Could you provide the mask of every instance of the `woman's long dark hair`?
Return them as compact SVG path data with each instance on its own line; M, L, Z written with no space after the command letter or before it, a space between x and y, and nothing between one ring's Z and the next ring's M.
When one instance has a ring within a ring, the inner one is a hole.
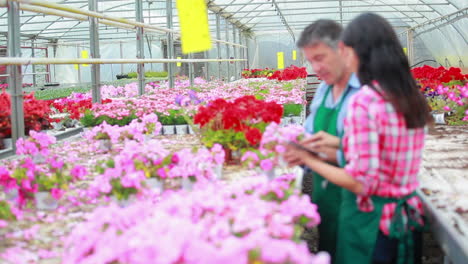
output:
M367 85L375 89L372 81L377 81L385 96L386 100L390 101L397 111L403 114L408 128L418 128L423 127L432 120L429 106L423 95L419 90L416 83L411 74L408 60L399 41L395 32L391 26L385 19L378 15L370 13L366 13L357 17L347 26L342 35L342 39L345 45L353 48L359 59L358 77L362 85Z

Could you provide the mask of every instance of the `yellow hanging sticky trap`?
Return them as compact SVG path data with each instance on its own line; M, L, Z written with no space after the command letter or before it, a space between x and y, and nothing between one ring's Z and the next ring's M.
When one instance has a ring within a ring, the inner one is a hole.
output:
M77 70L79 69L79 65L78 64L74 64L74 69Z
M403 48L403 50L405 54L406 56L407 54L407 48Z
M81 53L81 58L84 59L88 59L89 57L88 51L86 50L82 50ZM83 67L87 67L90 65L86 64L82 64Z
M181 67L182 62L181 64L181 62L178 62L176 63L177 67ZM177 59L181 59L181 57L177 57Z
M209 30L207 9L205 0L177 0L177 5L181 35L182 51L184 54L205 51L211 49L211 38Z
M297 59L297 54L296 50L293 50L292 53L292 59L295 60Z
M276 68L280 69L284 69L284 52L277 52L277 65L278 67Z

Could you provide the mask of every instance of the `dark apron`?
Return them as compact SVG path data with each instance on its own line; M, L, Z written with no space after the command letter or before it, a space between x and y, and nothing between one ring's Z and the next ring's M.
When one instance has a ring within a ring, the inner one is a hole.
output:
M408 199L416 195L416 192L401 198L387 198L375 196L371 196L374 207L373 212L362 212L357 208L356 195L348 190L343 190L338 226L339 234L336 259L335 263L343 264L348 263L357 263L368 264L372 263L372 258L379 229L379 225L384 205L388 203L398 203L390 227L390 232L389 237L398 240L398 256L397 263L402 264L406 263L410 264L414 263L414 251L413 230L422 230L422 226L412 217L403 218L403 210L407 216L418 214L416 210L407 203Z
M327 251L331 256L333 261L335 257L337 238L337 228L341 198L342 188L329 182L320 175L314 172L313 173L313 181L312 202L316 204L321 218L321 222L318 227L319 236L318 251ZM335 136L338 136L337 125L338 116L343 104L345 98L350 89L349 85L346 89L338 105L334 108L329 108L325 107L325 102L332 89L330 85L318 109L314 118L314 133L321 131L323 131Z
M343 188L342 195L342 199L339 217L337 251L335 264L346 264L350 263L371 264L379 231L379 226L384 205L388 203L397 203L394 215L391 221L389 232L389 238L398 240L398 250L397 264L413 264L415 260L415 246L413 231L422 231L424 227L413 217L419 215L416 209L407 203L408 199L417 195L416 191L402 198L388 198L376 196L371 196L374 210L370 212L363 212L359 210L357 203L357 196L353 193ZM341 166L344 167L345 163L344 151L343 153ZM404 211L406 214L406 220L403 215Z

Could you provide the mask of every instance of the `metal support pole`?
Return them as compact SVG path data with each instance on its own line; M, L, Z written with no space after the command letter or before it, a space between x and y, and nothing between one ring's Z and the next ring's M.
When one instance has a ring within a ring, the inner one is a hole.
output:
M81 72L81 68L80 64L76 64L77 66L78 82L81 83L82 83ZM80 58L80 52L79 45L76 45L76 50L77 58Z
M21 72L22 66L20 65L10 65L8 68L8 75L9 73L8 81L11 98L11 130L14 152L16 149L16 142L18 138L23 137L25 132L24 115ZM8 57L21 57L20 34L20 22L19 3L17 2L8 1Z
M339 5L340 19L340 23L343 27L343 9L342 0L339 0Z
M414 64L414 48L413 44L414 38L414 31L411 29L407 31L407 51L408 61L410 66Z
M244 59L245 49L245 48L240 47L239 50L240 59ZM243 43L241 30L238 30L238 35L239 43L240 45L244 45ZM245 67L245 62L240 62L239 65L240 65L240 69L239 72L241 73L242 71Z
M138 91L139 95L143 95L144 94L145 86L145 67L144 63L138 63L137 67L138 79ZM144 41L143 28L138 26L137 31L137 58L140 59L144 59ZM143 4L142 0L135 0L136 14L136 21L144 23L143 18Z
M167 26L168 30L173 28L172 0L166 0L166 16ZM167 53L168 59L174 59L174 50L173 33L168 32L167 35ZM169 63L167 64L168 72L168 82L170 88L174 87L174 65L173 63Z
M229 24L227 20L225 20L225 33L226 41L229 42ZM228 60L227 65L227 77L226 81L229 82L230 80L230 74L231 76L230 69L230 63ZM226 45L226 49L227 59L230 59L230 47L227 43Z
M35 55L35 40L33 37L31 40L31 55L34 59ZM36 74L33 74L33 86L36 87ZM36 73L36 66L34 65L32 65L32 72L35 73Z
M236 28L234 24L232 26L233 33L232 31L233 38L233 42L236 43L237 43L236 36ZM236 62L234 62L234 75L235 79L238 79L238 73L237 68L238 63ZM233 46L234 56L234 58L238 59L237 47L235 46Z
M100 58L99 34L99 28L98 19L94 17L89 17L90 37L90 52L91 58ZM91 70L92 92L92 99L93 103L101 102L100 83L100 64L93 64ZM98 5L97 0L88 0L89 11L98 12Z
M194 84L194 66L193 62L190 62L188 65L189 70L189 74L190 86L193 86ZM193 59L193 53L189 53L188 56L189 59Z
M220 16L217 12L216 15L216 37L217 39L221 39L220 24ZM217 49L218 59L221 59L221 45L218 41L217 44ZM218 62L218 80L221 80L221 71L222 63L220 62Z
M124 42L120 41L120 46L119 44L120 48L120 58L123 59L123 43ZM123 74L124 72L124 64L121 64L120 67L121 71L120 74Z
M204 63L205 71L205 79L208 80L209 80L209 66L208 62L206 62ZM205 58L206 59L210 58L209 57L209 52L207 51L204 52Z
M250 56L249 51L249 49L247 48L245 49L246 55L246 68L249 69L250 67L249 54ZM245 39L245 46L248 46L248 39L247 37L243 38Z

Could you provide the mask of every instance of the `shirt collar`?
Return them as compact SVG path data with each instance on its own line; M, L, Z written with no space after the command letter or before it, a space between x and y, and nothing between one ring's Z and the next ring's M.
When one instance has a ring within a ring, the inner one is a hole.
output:
M361 88L361 85L358 78L357 79L357 75L354 73L352 73L348 82L348 85L355 89L357 89Z

